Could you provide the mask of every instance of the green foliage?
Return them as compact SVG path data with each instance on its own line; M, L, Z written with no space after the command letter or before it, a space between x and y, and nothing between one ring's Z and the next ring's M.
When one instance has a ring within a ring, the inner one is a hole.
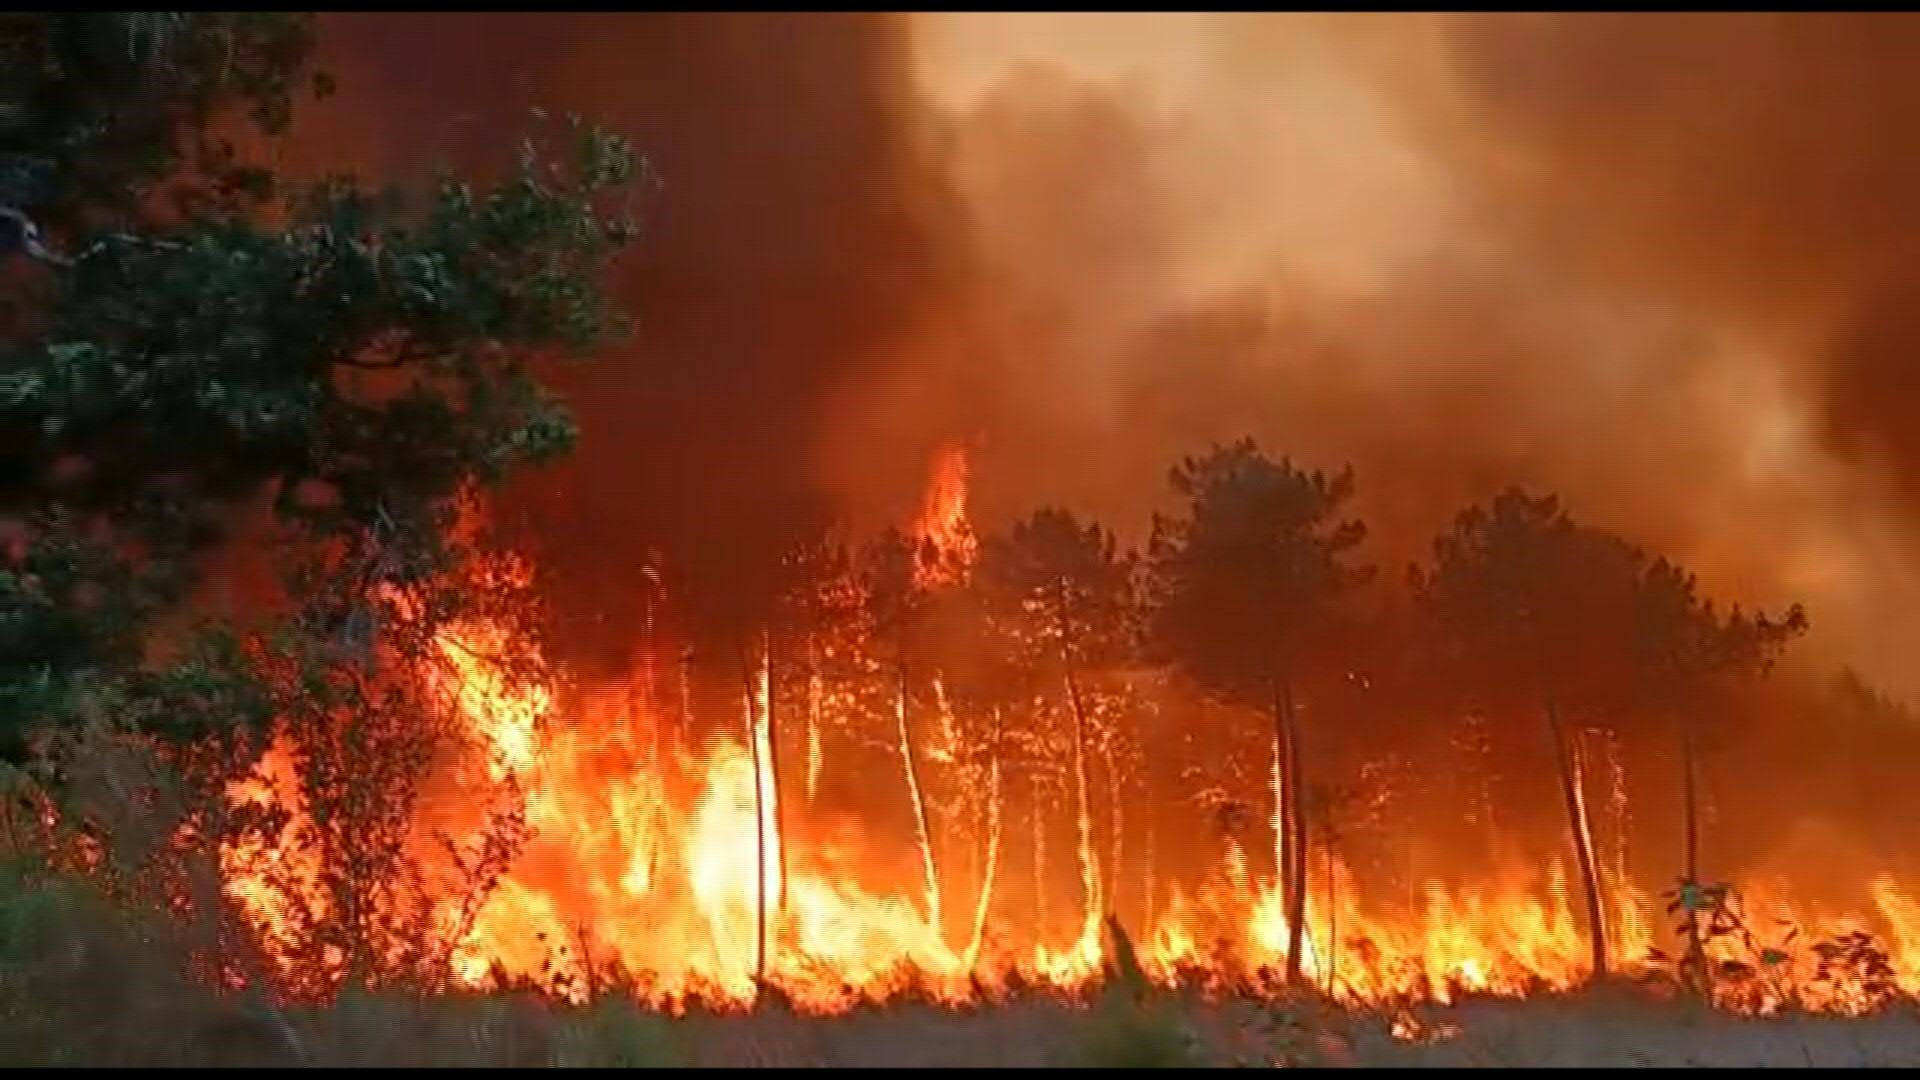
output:
M267 716L260 694L245 685L256 658L216 625L189 633L178 665L151 665L154 623L191 594L237 503L271 493L296 611L276 637L280 650L311 653L298 667L342 662L342 630L393 624L379 586L418 591L462 558L450 536L458 494L565 451L575 437L570 415L535 375L545 357L586 355L622 327L597 285L601 269L634 234L618 198L639 167L623 140L571 121L559 145L529 139L515 174L486 189L446 176L424 202L329 177L296 193L235 150L239 123L275 135L287 126L313 36L305 14L21 13L0 18L0 216L11 222L23 288L0 320L0 709L0 751L19 757L29 729L70 723L73 695L113 683L161 731L185 737ZM460 589L427 603L424 636L459 612Z
M186 976L180 953L162 931L162 921L103 893L90 882L34 862L13 861L0 870L0 1066L92 1066L210 1064L202 1039L209 1017L233 1010Z
M148 197L167 184L175 211L233 207L258 198L267 181L261 172L239 161L223 121L242 119L271 134L284 130L291 116L300 65L313 46L312 16L302 13L66 12L8 12L0 20L0 204L22 211L52 238L67 238L93 221L141 217L161 210Z
M1265 705L1275 679L1284 676L1325 629L1340 597L1367 579L1371 571L1351 565L1346 556L1365 536L1364 524L1340 516L1355 487L1350 470L1330 476L1267 458L1249 439L1176 465L1169 480L1186 507L1180 516L1155 518L1147 565L1153 606L1150 638L1158 653L1174 663L1204 689L1227 700Z
M61 1063L61 1043L71 1036L62 1030L57 1016L38 999L38 975L62 941L71 938L75 912L93 898L69 882L33 873L15 862L0 868L0 1046L0 1062L10 1065Z

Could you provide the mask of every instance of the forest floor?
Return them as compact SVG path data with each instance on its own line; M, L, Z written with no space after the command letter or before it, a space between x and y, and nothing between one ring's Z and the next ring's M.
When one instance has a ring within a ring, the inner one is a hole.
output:
M373 996L350 998L324 1010L283 1014L232 1005L198 1010L169 1027L142 1027L129 1015L121 1023L42 1026L28 1038L0 1038L0 1064L252 1066L959 1067L1347 1066L1366 1067L1898 1067L1920 1064L1920 1013L1907 1009L1856 1019L1802 1016L1766 1021L1654 1002L1577 996L1525 1001L1478 1001L1390 1015L1345 1011L1294 1019L1278 1007L1248 1002L1162 1001L1144 1008L1110 999L1090 1007L1041 998L956 1010L920 1003L864 1007L836 1017L805 1016L777 1006L736 1014L698 1014L672 1019L613 1002L586 1009L558 1008L532 998L479 995L418 1000Z
M569 1007L529 993L414 994L347 992L321 1008L276 1008L252 994L217 994L183 973L177 944L109 917L82 891L51 887L0 890L0 1068L28 1065L175 1066L463 1066L956 1067L1274 1065L1493 1067L1643 1066L1920 1066L1920 1002L1856 1019L1804 1015L1758 1020L1710 1010L1623 985L1524 1000L1472 1000L1398 1010L1341 1008L1153 991L1134 996L1117 980L1081 1004L1033 990L1009 1000L960 1009L913 1001L867 1006L834 1016L806 1016L772 1000L746 1012L693 1012L673 1019L610 993L587 1007Z
M778 1065L922 1067L1171 1064L1249 1065L1284 1064L1372 1067L1686 1067L1907 1066L1920 1064L1920 1014L1908 1011L1855 1019L1804 1016L1770 1020L1744 1018L1664 1003L1582 995L1562 999L1472 1002L1400 1015L1336 1013L1293 1024L1273 1022L1272 1009L1245 1002L1192 1003L1179 1008L1179 1026L1192 1033L1187 1060L1169 1059L1151 1031L1115 1032L1116 1024L1093 1012L1047 1001L1017 1002L960 1014L928 1006L899 1006L825 1019L773 1014L687 1019L694 1064L723 1066ZM1410 1018L1422 1034L1408 1032Z

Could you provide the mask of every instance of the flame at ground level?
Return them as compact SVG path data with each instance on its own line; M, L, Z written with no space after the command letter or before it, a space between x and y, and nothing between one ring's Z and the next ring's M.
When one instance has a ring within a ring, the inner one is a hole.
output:
M756 818L756 774L770 788L765 744L756 756L743 741L718 741L698 752L663 752L645 718L618 706L558 722L550 687L513 685L480 659L486 650L448 638L450 697L489 753L492 780L511 780L523 799L530 839L478 909L456 917L452 897L430 925L449 935L447 958L458 980L480 988L507 977L581 1000L621 971L627 988L662 1006L750 1003L761 975L804 1009L831 1012L909 989L955 1003L1011 981L1071 988L1094 980L1110 957L1095 914L1065 941L1036 940L1031 913L985 906L985 933L972 941L931 924L910 872L892 889L870 884L875 841L849 829L816 831ZM1358 890L1314 891L1307 909L1303 970L1316 987L1346 1001L1447 1000L1464 993L1510 995L1569 988L1588 975L1583 924L1558 861L1544 860L1539 870L1477 885L1429 883L1422 898L1390 914L1372 908ZM1719 983L1722 1003L1763 1012L1789 1005L1857 1013L1891 993L1920 994L1920 905L1889 877L1870 883L1875 911L1844 914L1795 905L1785 890L1747 882L1741 890L1753 938L1715 938L1708 950L1739 979ZM1226 842L1213 877L1189 890L1172 887L1147 926L1131 928L1144 971L1156 980L1264 981L1282 966L1288 935L1280 889L1248 873L1245 852ZM271 946L292 890L309 889L317 868L288 853L255 845L225 851L230 891L258 923ZM1611 881L1612 954L1623 972L1655 964L1657 927L1672 925L1658 900ZM271 750L256 782L234 790L235 799L280 799L297 814L288 746ZM422 821L478 820L475 810L453 805L480 785L441 784L421 808ZM1885 950L1847 964L1840 945L1808 951L1807 943L1870 930ZM1797 949L1774 929L1799 926ZM760 933L763 888L767 915L764 959ZM974 897L953 905L975 911Z

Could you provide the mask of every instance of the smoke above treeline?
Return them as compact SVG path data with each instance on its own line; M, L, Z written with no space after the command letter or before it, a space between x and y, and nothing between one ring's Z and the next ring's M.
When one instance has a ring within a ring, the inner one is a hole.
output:
M938 446L970 440L977 524L989 528L1040 503L1062 504L1138 537L1177 457L1246 433L1310 466L1355 465L1372 559L1390 566L1416 558L1451 512L1512 482L1562 493L1579 517L1688 562L1717 596L1772 608L1804 600L1817 628L1812 649L1908 695L1920 689L1901 661L1920 629L1920 434L1906 348L1920 334L1905 272L1920 236L1912 199L1920 158L1906 137L1920 108L1920 20L1901 16L1446 15L378 15L324 16L322 57L342 92L310 112L285 151L291 165L417 182L439 161L480 169L508 160L535 106L604 121L632 137L661 180L640 204L647 233L615 283L639 330L618 357L562 375L585 430L579 453L513 493L557 577L555 605L581 622L586 650L624 657L650 545L744 559L822 514L865 528L911 515Z

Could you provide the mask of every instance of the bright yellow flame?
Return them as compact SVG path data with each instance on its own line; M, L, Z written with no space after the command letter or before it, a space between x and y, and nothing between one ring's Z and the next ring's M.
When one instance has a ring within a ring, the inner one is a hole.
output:
M1018 974L1025 981L1073 988L1098 977L1109 956L1099 919L1090 911L1066 940L1047 940L1030 911L982 905L967 947L956 954L916 894L912 860L849 827L810 832L804 814L777 831L763 682L746 710L759 755L741 740L663 754L636 696L608 695L563 716L554 685L511 674L498 657L531 652L500 627L472 624L442 637L439 663L420 673L443 694L484 754L491 785L438 783L420 810L421 823L477 819L473 808L506 784L522 798L531 837L505 876L470 918L457 918L452 897L436 917L448 937L452 975L473 986L488 986L499 973L581 1000L617 968L637 978L635 993L668 1008L691 999L743 1006L755 999L761 874L784 903L769 904L767 976L804 1010L829 1013L915 986L954 1003ZM1583 914L1570 902L1565 867L1549 859L1544 874L1524 868L1478 883L1429 881L1418 903L1390 911L1370 906L1364 888L1311 892L1303 941L1303 973L1341 999L1372 1002L1447 1001L1463 993L1514 995L1573 987L1588 974ZM1167 981L1198 971L1221 982L1259 980L1283 967L1288 930L1281 893L1269 878L1254 876L1239 844L1226 842L1211 877L1191 889L1171 889L1155 920L1135 932L1148 976ZM1920 904L1893 878L1871 882L1872 913L1829 912L1796 904L1783 886L1743 883L1748 926L1800 925L1807 941L1870 926L1880 929L1897 989L1920 995ZM256 921L270 953L286 958L282 935L294 906L325 911L320 869L294 844L253 840L222 851L229 892ZM1817 958L1802 947L1771 957L1757 978L1718 987L1724 1004L1762 1013L1793 1005L1858 1012L1875 1003L1871 973L1820 971ZM1605 883L1615 963L1625 972L1643 968L1669 920L1661 905L1612 874ZM280 741L265 755L256 779L233 786L233 802L276 803L301 820L292 748ZM1756 962L1747 944L1725 937L1708 944L1715 960ZM1334 881L1355 877L1333 858ZM1337 941L1314 934L1338 926Z

